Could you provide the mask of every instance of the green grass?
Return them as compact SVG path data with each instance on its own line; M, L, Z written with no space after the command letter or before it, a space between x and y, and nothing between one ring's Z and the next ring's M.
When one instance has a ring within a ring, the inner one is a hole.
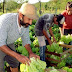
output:
M1 11L0 10L0 15L4 14L7 13L17 13L18 10L16 8L15 10L9 11L4 10L4 13Z
M4 12L0 12L0 15L4 14L2 13Z

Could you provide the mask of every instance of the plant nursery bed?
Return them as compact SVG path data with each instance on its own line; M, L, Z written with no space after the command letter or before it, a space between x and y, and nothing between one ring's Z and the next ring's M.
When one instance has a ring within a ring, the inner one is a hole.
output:
M49 61L51 66L56 66L58 62L59 63L60 62L71 55L72 53L71 49L72 51L72 45L70 45L60 44L60 46L67 48L69 48L67 50L63 51L64 52L60 54L53 52L49 52L47 49L45 53L46 53L46 61ZM59 60L52 58L49 57L49 55L54 55L59 57ZM64 58L61 57L64 55L67 54ZM54 63L51 63L51 61L54 61Z
M49 72L53 70L53 69L48 68L44 70L46 71L44 72ZM67 71L60 69L56 69L57 71L62 72L67 72Z

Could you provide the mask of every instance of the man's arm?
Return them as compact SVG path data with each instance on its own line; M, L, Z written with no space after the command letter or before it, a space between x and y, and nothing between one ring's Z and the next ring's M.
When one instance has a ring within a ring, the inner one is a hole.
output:
M11 57L17 58L18 55L20 55L10 49L5 45L4 45L0 47L0 50L7 54L8 55L13 56Z
M24 46L29 53L29 54L33 53L31 49L30 44L27 44Z
M43 30L43 33L47 39L50 45L52 44L52 42L48 36L45 30Z
M33 57L41 59L40 58L40 57L32 52L30 45L31 44L27 44L24 46L29 53L29 58Z
M23 56L15 52L10 49L5 45L4 45L0 47L0 50L7 54L8 55L15 58L20 62L23 63L27 63L31 61L25 56Z
M53 37L53 41L57 42L56 41L56 40L54 36L53 32L51 28L49 28L49 31L52 37Z
M61 37L63 36L63 28L59 27L60 31Z

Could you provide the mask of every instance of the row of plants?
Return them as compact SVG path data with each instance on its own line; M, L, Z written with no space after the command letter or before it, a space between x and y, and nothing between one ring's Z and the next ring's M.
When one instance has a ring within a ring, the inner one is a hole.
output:
M29 35L30 35L31 44L31 48L33 52L34 53L38 55L40 55L39 50L39 45L38 40L35 34L34 29L36 21L34 20L31 26L30 27ZM68 37L65 36L61 38L60 36L59 27L56 25L55 24L52 28L54 35L57 41L57 42L61 41L66 42L68 41L68 44L72 39L70 35L66 36ZM28 57L29 55L27 50L22 46L22 41L20 37L19 39L15 41L15 45L17 52L23 55ZM58 43L53 43L50 47L50 45L47 45L47 47L48 51L57 53L61 54L63 51L63 47L60 47ZM72 55L70 56L69 57L65 59L61 62L56 65L58 66L54 68L56 69L60 69L67 66L68 65L72 66ZM51 55L48 57L53 58L59 60L60 58L54 55ZM64 69L68 72L69 72L69 68L71 71L71 67L70 69L69 67L67 71L65 67ZM67 55L65 55L61 58L63 58ZM53 63L56 63L52 61L50 61ZM66 40L67 41L65 41L65 40ZM20 63L20 65L21 65L21 64Z

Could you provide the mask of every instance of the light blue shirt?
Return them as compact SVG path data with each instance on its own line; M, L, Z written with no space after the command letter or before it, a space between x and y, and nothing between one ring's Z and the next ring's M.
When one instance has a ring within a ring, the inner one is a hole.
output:
M21 37L23 46L25 46L25 44L31 44L29 34L29 27L25 28L22 26L20 28L18 21L18 13L6 13L8 14L4 14L0 16L0 46L1 46L13 43L20 37Z

